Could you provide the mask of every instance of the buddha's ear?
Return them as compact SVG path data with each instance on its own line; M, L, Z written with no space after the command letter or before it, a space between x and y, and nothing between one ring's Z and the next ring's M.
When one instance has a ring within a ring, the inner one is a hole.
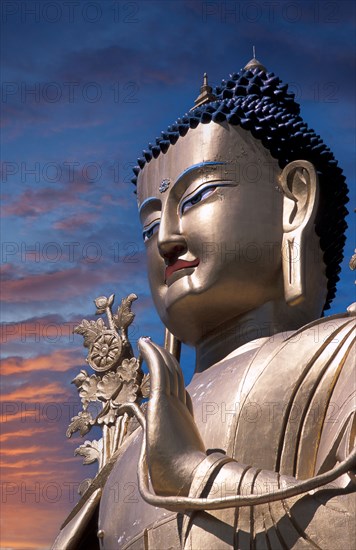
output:
M283 204L283 229L282 260L285 300L290 306L296 305L305 299L306 291L306 257L305 240L309 232L314 226L316 213L318 205L318 177L313 164L304 160L298 160L290 163L284 168L279 178L279 183L284 193Z

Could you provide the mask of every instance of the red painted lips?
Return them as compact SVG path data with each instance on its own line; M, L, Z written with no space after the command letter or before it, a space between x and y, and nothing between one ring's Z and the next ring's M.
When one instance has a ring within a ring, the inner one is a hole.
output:
M192 261L178 260L171 265L167 266L166 270L165 271L165 283L169 277L175 272L182 269L186 268L195 267L199 265L200 261L198 258Z

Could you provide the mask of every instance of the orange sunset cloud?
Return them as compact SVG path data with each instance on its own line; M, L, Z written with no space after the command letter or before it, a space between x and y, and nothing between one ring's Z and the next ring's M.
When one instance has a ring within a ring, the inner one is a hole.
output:
M3 375L20 374L25 372L44 371L66 371L84 362L84 358L82 353L78 351L66 350L56 350L51 354L45 355L41 355L31 358L13 357L9 357L3 360L1 370Z

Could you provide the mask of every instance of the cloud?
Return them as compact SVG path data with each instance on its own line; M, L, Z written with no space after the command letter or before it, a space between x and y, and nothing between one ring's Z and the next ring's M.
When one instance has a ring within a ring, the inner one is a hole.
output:
M199 49L199 45L207 39L205 31L198 33L195 22L195 16L189 20L185 20L184 25L188 39L182 43L179 49L171 48L167 57L167 44L161 37L161 22L151 21L152 34L142 37L142 42L131 47L113 43L103 48L83 48L77 51L70 51L64 55L53 78L63 82L75 82L81 85L93 82L100 86L117 84L119 92L129 101L139 90L142 85L166 86L171 88L177 85L190 80L192 74L202 70ZM181 39L182 29L176 30L173 23L170 27L172 36L171 41Z
M26 105L22 103L12 103L2 102L2 114L0 122L0 128L7 131L2 132L7 139L13 139L19 137L22 133L24 125L25 126L33 125L41 123L48 124L48 115L42 110L40 110L38 105L30 106L32 105Z
M86 293L92 300L99 286L102 294L107 287L112 293L112 284L117 288L119 276L120 292L124 292L129 283L136 285L138 289L146 276L143 267L145 263L145 252L139 248L137 243L129 241L123 242L115 241L103 243L101 238L83 243L73 243L78 245L74 252L80 256L77 261L81 262L78 266L59 269L52 271L25 275L23 266L24 262L21 266L4 264L3 268L6 278L2 286L2 301L10 304L40 302L40 303L58 301L62 304L64 300L69 306L70 299L82 296ZM40 263L33 263L33 269L38 268ZM27 268L32 266L28 263ZM52 266L55 262L48 264ZM60 243L55 243L60 247ZM132 287L128 290L132 292Z
M15 448L2 449L2 457L23 455L26 454L45 453L54 450L50 447L35 445L30 446L18 447ZM5 467L20 467L16 464L12 463L11 464L7 463L5 458Z
M157 71L157 62L150 53L142 49L141 50L125 47L118 45L111 45L106 47L97 49L89 48L83 49L65 54L62 62L58 68L59 81L68 82L89 83L87 82L110 83L117 82L119 74L121 79L139 79L143 74L147 76L153 74L155 79L166 83L170 82L169 76L163 71Z
M82 354L76 351L68 350L56 350L51 354L45 355L41 355L32 358L14 357L9 357L3 360L2 367L2 375L5 376L16 374L31 373L38 371L64 372L83 362L83 358ZM35 387L29 387L27 390L22 388L18 396L19 399L26 399L29 401L38 401L40 394L42 398L50 398L59 401L61 400L60 396L55 393L59 391L62 397L65 395L63 388L52 385L43 388ZM17 395L14 391L12 399Z
M0 265L0 272L1 278L3 282L7 281L11 281L15 276L15 274L17 271L18 277L20 273L23 273L23 270L18 270L14 265L9 263L5 263L5 264Z
M78 320L71 319L66 321L63 316L55 314L45 315L47 316L29 318L15 323L0 323L0 343L3 345L15 341L20 341L23 343L30 339L35 342L38 342L42 339L49 343L57 343L59 339L64 338L68 341L73 339L72 334L74 327L78 324Z
M0 434L0 443L3 443L8 440L12 440L26 438L32 438L41 434L48 434L46 433L53 428L47 427L46 429L42 428L38 428L28 427L26 429L14 430L4 433L4 426L3 424L2 431L3 433Z
M64 206L81 207L88 206L88 201L82 196L89 191L91 187L89 182L80 177L72 181L68 182L68 186L59 188L47 187L40 189L27 188L19 195L14 197L12 201L4 205L3 210L3 216L16 216L33 218L50 212Z
M53 400L60 401L68 395L68 390L66 390L58 383L54 382L43 386L30 386L32 385L21 386L14 390L8 393L3 393L3 398L9 401L25 401L29 402L50 401L52 402ZM38 361L37 370L43 370L43 360L45 359L48 371L49 366L52 366L52 361L54 360L63 359L63 353L55 351L52 357L47 356L43 356L35 359ZM34 368L32 360L27 360L31 362L31 373L36 369L36 365ZM26 370L26 366L22 371ZM6 371L6 364L5 369Z
M22 458L16 461L7 462L2 459L1 468L3 469L7 468L15 470L25 468L23 467L37 466L44 463L44 458L48 459L48 453L56 453L61 449L58 447L47 447L43 445L41 446L36 446L20 448L14 450L10 449L2 451L3 458L7 456L22 456L22 454L33 454L38 457L39 453L43 453L43 457L33 459L26 457L23 460ZM55 463L60 464L77 463L79 458L74 457L64 458L57 456L51 456L50 459L53 467Z
M64 218L58 221L53 224L53 228L59 230L70 232L78 230L79 228L83 228L91 226L99 217L98 215L90 213L84 213L80 214L74 214L73 216Z
M21 459L15 462L9 463L6 464L6 468L17 469L22 469L30 467L35 465L39 465L44 462L43 461L42 459L32 459L24 458L26 459ZM4 466L1 467L4 468Z
M103 274L98 270L89 270L82 266L45 273L42 273L25 277L10 279L6 280L2 286L2 300L5 302L27 302L48 300L67 300L72 297L77 296L91 289L103 280ZM8 268L5 274L10 275ZM15 271L12 275L16 276Z

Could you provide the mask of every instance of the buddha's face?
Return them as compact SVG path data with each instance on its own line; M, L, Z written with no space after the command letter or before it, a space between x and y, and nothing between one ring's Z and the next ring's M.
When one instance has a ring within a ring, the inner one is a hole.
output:
M277 299L282 295L281 271L282 213L283 202L277 181L280 170L277 162L264 147L241 127L212 123L191 130L164 154L145 165L138 178L138 198L144 237L147 249L149 282L156 307L163 322L172 333L184 342L195 345L203 337L223 323L259 307L266 302Z

